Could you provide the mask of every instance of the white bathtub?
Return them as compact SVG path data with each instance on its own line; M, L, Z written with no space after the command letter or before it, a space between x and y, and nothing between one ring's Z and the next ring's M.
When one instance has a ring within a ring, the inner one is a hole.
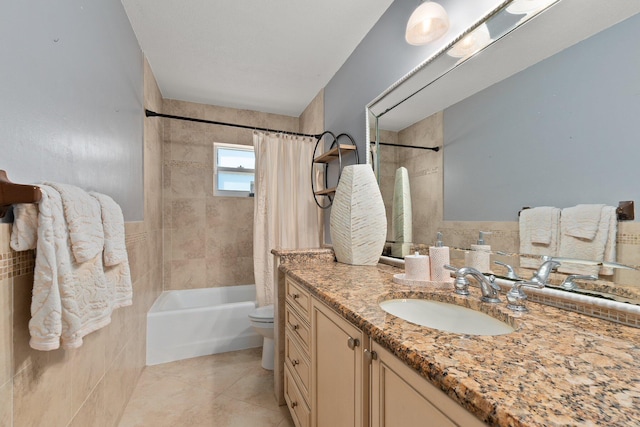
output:
M217 288L171 291L164 291L154 303L147 315L147 366L200 356L262 346L262 337L251 328L248 315L256 306L256 296L255 285L244 285Z

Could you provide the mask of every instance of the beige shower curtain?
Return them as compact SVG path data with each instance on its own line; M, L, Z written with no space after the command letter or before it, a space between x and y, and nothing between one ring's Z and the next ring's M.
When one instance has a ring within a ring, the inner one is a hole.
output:
M254 271L258 304L261 306L274 303L274 260L270 251L275 248L292 249L317 248L320 244L320 210L315 204L311 189L311 165L315 140L291 135L254 132L253 139L256 159L254 221Z

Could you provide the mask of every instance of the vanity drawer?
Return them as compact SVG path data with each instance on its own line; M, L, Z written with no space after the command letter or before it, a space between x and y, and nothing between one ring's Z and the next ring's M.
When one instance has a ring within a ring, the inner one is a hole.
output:
M300 349L295 339L293 339L289 334L285 334L285 362L290 369L292 376L296 377L300 386L300 391L308 402L309 398L310 379L311 375L309 357L307 353Z
M286 401L296 427L309 427L311 423L311 413L309 407L303 398L289 370L289 366L285 364L284 375L284 389L285 401Z
M308 355L309 354L310 344L310 329L306 322L304 322L296 312L288 305L286 305L285 312L285 321L286 331L299 339L301 345Z
M289 278L285 280L286 286L286 298L290 303L300 314L306 321L308 323L310 323L310 304L311 300L309 292Z

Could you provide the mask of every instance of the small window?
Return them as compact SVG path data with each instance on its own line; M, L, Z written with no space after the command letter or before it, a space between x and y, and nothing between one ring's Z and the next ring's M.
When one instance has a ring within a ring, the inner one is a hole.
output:
M214 143L214 195L219 196L244 197L253 196L253 188L255 169L255 154L252 146L248 146L232 144Z

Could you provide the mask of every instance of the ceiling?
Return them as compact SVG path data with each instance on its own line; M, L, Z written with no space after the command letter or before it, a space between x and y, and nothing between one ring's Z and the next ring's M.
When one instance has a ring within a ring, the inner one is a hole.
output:
M121 0L143 51L153 71L164 98L288 115L297 117L334 75L364 37L390 5L393 0L273 0L267 1L245 0Z

